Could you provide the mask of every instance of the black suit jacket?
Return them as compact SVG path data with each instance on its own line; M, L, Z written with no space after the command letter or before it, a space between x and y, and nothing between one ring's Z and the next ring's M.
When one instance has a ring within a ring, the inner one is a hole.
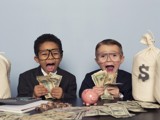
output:
M132 94L132 83L131 78L132 78L130 73L127 72L122 70L118 70L118 75L116 81L118 83L123 83L123 85L118 86L120 91L124 96L123 100L131 100L133 99ZM79 97L81 97L81 95L83 91L83 90L91 88L92 89L95 85L91 77L91 75L99 71L101 69L94 71L87 74L86 75L83 81L82 82L79 92Z
M44 74L41 72L41 68L39 65L39 67L29 70L21 74L20 74L19 78L18 91L18 95L16 96L21 97L31 97L33 96L34 88L35 86L39 84L36 78L36 76L40 76ZM66 71L59 68L57 70L57 74L60 75L62 75L62 79L60 85L60 86L63 90L63 98L76 98L76 89L77 91L76 77L72 74ZM41 97L44 98L44 96Z

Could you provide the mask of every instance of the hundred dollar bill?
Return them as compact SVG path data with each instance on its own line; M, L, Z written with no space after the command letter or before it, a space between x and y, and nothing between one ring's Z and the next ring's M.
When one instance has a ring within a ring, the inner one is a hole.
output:
M113 87L118 85L116 83L117 73L107 73L104 81L104 85L105 89L104 93L101 97L101 99L107 99L112 100L115 98L110 94L108 93L107 88L107 87L112 86Z
M110 94L108 92L106 88L104 91L104 92L105 93L100 96L102 100L103 99L114 100L114 97Z
M83 111L78 111L80 112L76 113L70 111L64 110L66 111L62 110L64 109L58 108L60 110L54 109L52 109L44 112L40 114L36 114L24 117L22 117L24 118L19 120L42 120L40 119L45 120L81 120L83 116Z
M113 87L118 85L116 83L117 73L107 73L107 71L103 71L101 70L95 73L91 76L93 81L96 86L100 87L104 87L105 89L104 93L105 94L101 95L101 99L107 99L112 100L115 98L110 94L109 94L106 88L109 86L111 86L111 84ZM115 85L113 86L112 83L113 84Z
M99 114L102 115L112 115L112 112L109 107L103 106L103 108L99 109Z
M99 115L99 111L96 109L90 109L86 111L85 110L85 115L83 116L98 116Z
M116 83L117 73L107 73L107 71L103 71L101 70L95 73L91 76L93 81L96 86L101 86L112 85L112 83L115 87Z
M131 117L135 114L130 114L127 109L124 105L116 104L112 104L110 105L109 106L109 107L112 112L112 116L116 118L124 118Z
M118 101L117 103L125 105L125 107L129 110L127 111L136 112L148 112L140 106L136 101Z
M159 109L160 107L160 105L155 103L148 102L136 101L142 108L149 109Z
M111 84L112 84L116 83L117 73L107 73L107 76L105 78L104 85Z
M93 110L97 110L98 111L98 115L103 115L101 116L106 115L112 115L112 113L110 109L108 109L110 108L104 105L102 106L90 106L90 109Z
M51 94L50 93L52 89L52 88L57 87L59 86L62 78L62 76L60 75L50 73L49 75L45 76L37 76L37 78L38 82L44 85L48 91L49 93L45 95L45 97L46 99L51 98L52 98Z
M22 114L9 112L0 112L0 120L20 120L20 118L24 116L28 116L29 114L24 113Z
M54 87L58 87L60 84L62 77L61 75L50 73L49 76L50 76L49 81L55 84L53 84Z
M95 73L91 76L93 81L95 85L100 87L104 85L104 82L106 78L105 79L106 75L106 72L101 70Z

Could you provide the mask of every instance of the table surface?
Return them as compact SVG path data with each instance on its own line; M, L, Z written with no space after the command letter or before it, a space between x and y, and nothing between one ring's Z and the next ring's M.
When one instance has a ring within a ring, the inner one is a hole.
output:
M135 116L127 118L118 118L119 119L118 120L160 120L160 109L153 109L151 110L151 109L146 112L144 113L135 113L134 112ZM73 105L71 106L85 106L80 98L76 98L78 99L69 99L55 100L52 101L58 101L66 103L69 103ZM117 120L118 119L117 118L111 117L113 116L109 116L105 115L107 116L101 116L87 117L83 117L83 119L81 120ZM100 100L96 103L99 105L103 105L105 103L114 103L118 101L119 100ZM35 114L35 111L31 111L28 113L32 114Z
M118 120L160 120L160 109L153 109L151 110L146 111L148 112L142 113L135 113L134 112L135 116L128 118L118 118L119 119ZM115 118L111 116L96 116L92 117L85 117L81 120L117 120L118 119L117 118ZM66 102L70 103L74 106L84 106L82 100L79 98L75 99L70 100L72 99L65 100L62 100L62 102ZM114 103L118 100L99 100L97 104L99 105L103 105L105 103L112 103L112 102Z

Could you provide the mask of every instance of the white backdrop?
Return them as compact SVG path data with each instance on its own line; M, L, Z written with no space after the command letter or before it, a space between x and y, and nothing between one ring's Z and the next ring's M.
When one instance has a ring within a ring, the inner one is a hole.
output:
M11 75L10 75L12 94L13 97L17 95L17 90L18 78L19 74L38 65L34 60L33 44L35 39L39 36L44 33L51 33L55 35L61 39L63 45L64 55L61 65L60 64L61 68L65 69L77 76L77 82L78 86L77 93L78 93L80 85L86 73L98 68L94 60L95 56L94 53L96 44L100 41L104 39L109 38L115 39L122 43L124 51L125 57L125 61L121 67L121 69L131 72L132 66L133 56L139 51L146 47L140 43L141 36L149 30L153 32L156 42L155 44L158 48L160 45L160 24L159 26L160 16L159 12L160 10L160 0L0 0L0 51L3 51L10 60L12 64Z

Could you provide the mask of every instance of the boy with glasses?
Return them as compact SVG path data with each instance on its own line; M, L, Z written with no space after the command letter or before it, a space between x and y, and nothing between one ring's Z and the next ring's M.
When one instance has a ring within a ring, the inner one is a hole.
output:
M72 74L58 67L62 59L63 55L62 45L60 39L59 39L55 36L51 34L44 34L40 36L39 36L34 43L34 49L35 55L34 60L41 65L38 66L40 67L34 68L23 73L19 75L18 93L18 97L33 97L37 98L42 97L40 98L45 99L44 96L50 92L50 95L54 98L58 99L65 98L76 98L76 89L77 91L76 77ZM37 80L37 76L46 76L50 74L50 73L60 75L62 76L62 78L59 86L52 88L51 92L50 90L49 92L46 87L38 82Z
M97 63L100 67L100 69L93 71L87 74L82 82L79 92L79 96L81 97L82 92L86 89L94 88L93 89L99 96L103 95L105 90L107 89L108 93L114 97L115 98L120 98L124 100L131 100L132 98L132 89L131 74L123 70L120 70L119 68L122 63L123 63L124 59L122 47L120 43L118 41L110 39L105 39L97 44L95 51L95 55L96 57L95 59ZM104 86L97 86L95 85L93 80L92 79L92 75L101 70L105 71L108 73L117 73L116 83L122 83L121 85L109 86L108 85L106 89Z

